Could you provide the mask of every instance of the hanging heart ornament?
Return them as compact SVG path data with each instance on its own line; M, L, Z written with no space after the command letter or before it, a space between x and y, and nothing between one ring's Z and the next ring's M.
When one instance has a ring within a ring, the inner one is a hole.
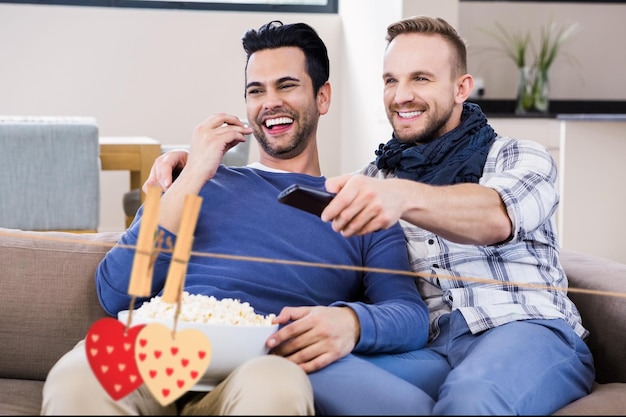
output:
M102 386L114 400L119 400L138 388L143 382L136 364L134 349L137 335L145 325L139 325L128 328L121 322L113 318L102 318L95 322L90 328L87 334L85 343L87 356L91 369Z
M210 363L212 350L210 341L201 331L194 329L181 330L175 333L167 326L157 323L146 324L137 336L135 347L135 361L144 382L154 397L164 406L173 402L193 387L204 374Z

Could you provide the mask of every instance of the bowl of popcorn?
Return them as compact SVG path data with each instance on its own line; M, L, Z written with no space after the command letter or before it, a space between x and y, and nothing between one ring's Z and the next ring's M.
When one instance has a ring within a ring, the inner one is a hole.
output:
M269 336L278 329L278 324L271 324L275 314L266 315L257 314L249 303L227 298L219 300L212 296L199 295L183 292L177 319L175 326L174 318L176 314L177 304L164 302L158 295L132 311L130 326L158 323L178 332L188 329L199 329L210 342L211 352L210 362L204 375L192 389L196 391L207 391L212 389L237 367L248 360L268 353L266 342ZM118 320L127 323L129 311L125 310L118 313Z

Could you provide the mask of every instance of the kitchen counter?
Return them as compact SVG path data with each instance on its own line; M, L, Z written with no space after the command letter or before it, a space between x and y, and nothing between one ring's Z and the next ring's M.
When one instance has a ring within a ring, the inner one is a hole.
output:
M612 121L610 122L619 121L626 121L626 114L560 114L555 117L559 120L570 121Z
M622 118L626 113L626 101L608 100L551 100L548 114L540 113L531 113L523 115L515 115L515 100L485 99L470 99L468 101L478 104L486 115L490 118L557 118L566 115L621 115Z

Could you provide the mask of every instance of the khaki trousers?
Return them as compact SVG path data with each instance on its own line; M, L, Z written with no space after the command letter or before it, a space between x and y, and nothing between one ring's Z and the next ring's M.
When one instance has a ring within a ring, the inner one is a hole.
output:
M102 387L91 369L87 359L84 339L61 358L50 370L43 388L41 415L314 415L313 392L308 376L294 363L282 357L274 355L266 355L247 362L236 369L211 392L188 392L173 403L163 407L152 395L147 387L143 385L128 395L115 402Z

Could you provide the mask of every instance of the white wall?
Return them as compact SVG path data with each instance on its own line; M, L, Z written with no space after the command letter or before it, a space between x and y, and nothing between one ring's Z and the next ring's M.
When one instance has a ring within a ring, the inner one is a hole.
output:
M388 24L402 17L402 0L390 0L383 4L379 1L372 0L358 1L350 1L340 0L339 7L344 29L343 60L343 77L341 87L342 100L341 149L341 173L356 171L374 158L374 151L380 142L389 137L391 132L386 117L382 101L382 60L385 43L385 29Z

